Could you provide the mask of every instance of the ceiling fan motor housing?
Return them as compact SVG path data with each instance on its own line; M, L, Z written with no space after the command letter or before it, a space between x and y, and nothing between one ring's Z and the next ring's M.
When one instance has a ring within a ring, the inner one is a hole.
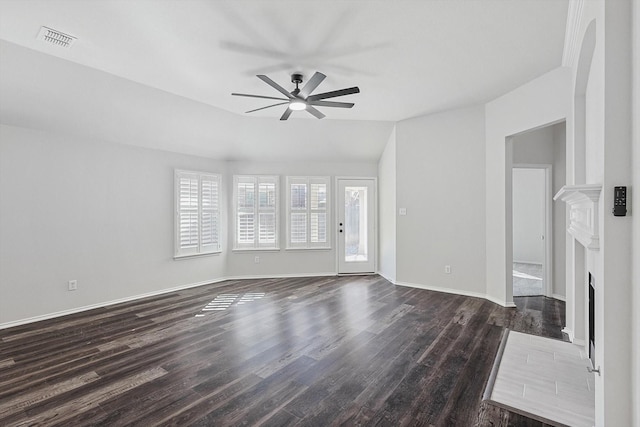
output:
M295 83L296 85L302 83L303 79L303 75L299 73L294 73L291 75L291 79L292 83Z

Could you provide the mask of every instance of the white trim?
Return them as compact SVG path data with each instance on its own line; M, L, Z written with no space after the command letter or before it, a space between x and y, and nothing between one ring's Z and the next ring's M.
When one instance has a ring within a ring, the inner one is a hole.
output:
M334 178L335 186L335 210L334 208L336 225L335 230L335 249L335 262L336 274L344 274L340 272L340 240L337 235L338 229L341 228L337 225L339 214L340 197L339 184L340 180L364 180L373 181L374 196L372 213L373 227L373 236L371 236L373 240L373 271L369 272L361 272L369 274L376 272L378 268L378 217L378 181L377 177L363 177L337 176Z
M215 255L219 255L223 252L220 250L215 250L217 251L198 253L194 254L176 255L172 258L175 260L181 260L185 259L201 257Z
M584 348L586 347L586 342L584 340L580 339L574 339L574 341L572 341L573 344Z
M235 253L256 252L279 252L283 249L279 248L235 248L237 249L232 249L231 252Z
M509 302L504 301L487 294L482 297L485 299L496 304L506 308L515 308L517 307L515 303L513 301Z
M329 251L333 249L330 247L306 247L308 248L300 247L288 247L283 249L286 251L300 251L304 252L313 251Z
M565 302L566 302L566 296L554 293L553 295L552 293L552 298Z
M578 185L573 186L567 185L563 186L554 197L554 200L560 200L566 203L570 207L569 218L568 232L586 248L592 250L599 250L599 201L602 190L602 185L598 184Z
M574 334L573 330L569 329L566 327L565 327L560 331L568 335L569 341L573 343L575 338L575 334Z
M419 284L403 282L396 282L395 285L415 288L428 290L433 291L459 295L463 296L481 298L507 308L512 308L517 306L513 302L509 303L498 299L487 294L444 287L433 286L429 285Z
M317 273L304 273L282 274L251 275L245 275L233 276L225 278L224 280L244 280L267 279L290 278L294 278L298 277L302 278L311 277L335 277L338 275L334 272L321 272Z
M319 272L317 273L275 274L261 275L246 275L223 277L174 287L118 299L60 311L18 320L8 322L0 324L0 330L36 322L78 313L98 308L103 308L109 306L187 289L202 286L209 285L226 281L256 279L267 279L301 277L335 277L339 275L335 272ZM464 291L456 289L401 282L397 282L388 278L380 273L373 273L382 277L394 285L422 289L451 294L473 297L482 298L507 308L515 307L514 303L506 303L488 295L474 292ZM572 331L570 337L573 342L573 333ZM565 327L562 331L568 333Z
M562 66L567 67L573 67L578 56L581 46L581 39L579 35L584 0L570 0L568 7L568 12L565 30L565 36L562 60Z
M515 260L514 258L513 263L527 264L543 266L543 263L533 261Z
M566 327L564 327L561 332L567 334L570 342L578 346L580 346L586 349L586 344L585 340L581 339L577 339L575 338L575 334L573 330Z
M379 272L374 273L382 277L389 282L394 285L396 285L397 284L395 278L393 279L384 274L385 273Z
M226 278L220 278L189 284L177 286L170 288L113 300L89 305L60 311L18 320L8 322L0 324L0 330L35 322L46 320L99 308L103 308L108 306L132 301L178 291L195 287L217 283L227 280Z
M326 273L279 274L269 275L251 275L227 277L223 277L174 287L118 299L89 305L36 316L29 318L21 319L0 324L0 330L17 326L55 318L113 305L178 291L201 286L209 285L226 281L236 280L257 279L285 278L298 277L336 277L336 272L328 272Z

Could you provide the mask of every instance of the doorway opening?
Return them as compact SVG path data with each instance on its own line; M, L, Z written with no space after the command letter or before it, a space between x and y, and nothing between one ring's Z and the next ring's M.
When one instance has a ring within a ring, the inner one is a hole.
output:
M507 302L513 303L513 297L524 296L537 296L552 297L565 302L566 227L567 213L565 203L553 203L553 196L566 184L566 122L561 121L513 135L507 138L505 151L506 161L506 226L507 250L506 254L507 282Z
M549 294L547 288L548 280L544 280L548 267L546 237L548 237L547 220L550 196L547 181L547 172L550 168L521 165L514 165L512 172L512 187L513 191L512 200L513 224L513 297L532 296L545 296Z
M372 178L337 178L337 209L338 273L343 274L374 273L376 267L375 234L376 180Z

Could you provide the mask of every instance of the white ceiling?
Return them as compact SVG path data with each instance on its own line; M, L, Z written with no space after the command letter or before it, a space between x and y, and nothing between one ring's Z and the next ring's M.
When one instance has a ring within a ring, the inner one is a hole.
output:
M561 65L568 0L440 0L336 1L324 0L232 0L162 0L0 0L0 39L11 43L0 43L0 119L3 123L65 132L128 143L223 158L244 158L256 151L278 152L277 159L311 156L339 159L377 159L395 121L458 107L487 102ZM264 73L283 86L292 88L289 75L296 70L309 77L317 70L328 76L315 93L359 85L362 93L334 99L356 103L353 109L320 108L328 117L319 121L304 112L295 112L286 124L278 122L285 107L281 106L244 116L243 111L268 105L270 101L230 96L231 91L279 97L277 92L254 76ZM35 38L43 24L79 38L70 50L50 46ZM325 142L324 146L291 149L300 139Z

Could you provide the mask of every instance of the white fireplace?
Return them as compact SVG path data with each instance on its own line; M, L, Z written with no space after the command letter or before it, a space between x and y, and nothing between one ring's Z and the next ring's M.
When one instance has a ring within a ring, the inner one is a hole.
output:
M585 339L576 339L576 343L582 344L589 353L590 358L594 363L595 345L595 297L596 287L595 266L587 260L594 260L594 253L600 249L599 230L599 201L602 190L602 185L596 184L594 185L569 185L562 187L554 197L554 201L564 201L569 206L569 221L567 230L585 250L575 251L575 268L585 270L575 272L575 288L573 306L573 310L576 332ZM567 312L568 317L572 314ZM566 308L569 310L569 303Z

